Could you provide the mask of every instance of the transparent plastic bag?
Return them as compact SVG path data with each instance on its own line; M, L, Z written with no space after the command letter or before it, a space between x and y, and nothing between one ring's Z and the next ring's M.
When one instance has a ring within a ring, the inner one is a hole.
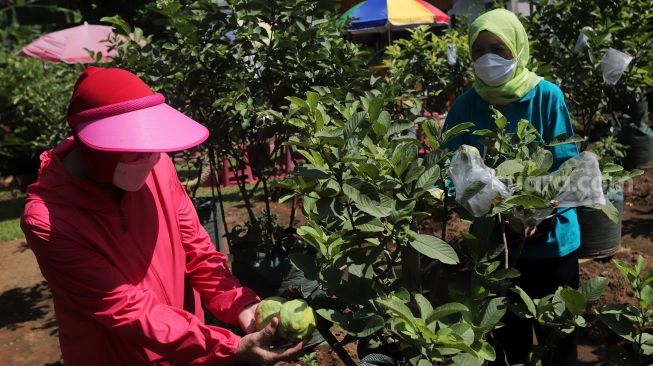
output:
M493 199L499 195L506 198L510 193L505 184L496 177L494 169L489 168L485 165L479 152L475 147L463 145L454 155L451 161L449 173L454 185L456 192L456 201L460 204L475 217L482 216L490 211ZM485 186L469 198L466 197L465 191L477 183L482 182Z
M536 226L542 222L550 217L554 210L553 208L548 208L544 209L539 209L533 210L527 215L523 210L517 209L513 212L514 217L521 222L526 225L531 227Z
M455 65L457 61L457 46L454 44L448 43L446 46L446 53L447 61L449 65Z
M601 62L601 68L604 81L611 85L616 85L619 80L634 57L612 48L609 48Z
M573 51L578 54L582 53L587 47L588 41L589 41L589 37L585 34L581 32L578 37L574 48Z
M557 194L555 198L558 202L558 207L573 207L602 205L606 204L605 196L603 191L602 176L597 157L594 153L586 151L579 154L578 156L565 161L553 175L560 174L565 174L565 171L572 169L566 182Z

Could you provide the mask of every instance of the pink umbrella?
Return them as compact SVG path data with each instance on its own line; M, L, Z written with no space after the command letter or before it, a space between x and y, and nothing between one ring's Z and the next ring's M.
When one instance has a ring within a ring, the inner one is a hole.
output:
M78 63L83 63L94 62L87 49L97 53L102 52L102 61L108 61L116 52L116 50L108 51L109 43L103 41L108 40L114 30L111 26L97 25L90 25L85 23L82 25L46 34L40 37L23 48L19 54L25 57L34 57L53 62Z

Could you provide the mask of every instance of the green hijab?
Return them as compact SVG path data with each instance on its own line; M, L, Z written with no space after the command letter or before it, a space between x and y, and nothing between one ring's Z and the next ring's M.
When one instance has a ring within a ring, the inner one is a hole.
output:
M496 9L480 15L470 26L469 39L470 50L481 31L489 31L501 39L507 46L515 58L520 52L522 53L512 77L503 84L498 86L489 86L477 77L474 83L475 91L487 102L493 105L506 105L520 99L537 85L542 78L526 68L530 54L527 34L522 24L514 13L504 9Z

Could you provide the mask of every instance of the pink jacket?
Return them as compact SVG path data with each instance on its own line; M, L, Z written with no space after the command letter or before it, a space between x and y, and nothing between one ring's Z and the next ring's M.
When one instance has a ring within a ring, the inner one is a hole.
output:
M225 255L217 252L199 221L192 203L178 180L174 166L165 153L153 170L142 189L136 192L126 192L119 206L105 192L90 182L72 180L61 161L73 148L74 142L69 138L52 150L42 154L39 180L29 188L21 225L40 267L52 290L63 358L67 366L88 365L222 365L231 364L240 338L226 329L205 325L199 295L217 319L235 325L239 312L246 306L259 300L252 291L241 286L228 270Z

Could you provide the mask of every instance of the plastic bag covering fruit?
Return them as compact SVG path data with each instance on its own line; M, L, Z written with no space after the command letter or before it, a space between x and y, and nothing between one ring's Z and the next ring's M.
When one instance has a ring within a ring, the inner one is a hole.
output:
M280 321L278 330L280 335L285 339L289 341L296 342L306 339L312 334L316 326L316 318L313 310L306 301L297 299L285 302L281 307L279 314Z
M283 297L269 297L260 302L257 308L255 313L255 317L256 329L260 331L275 317L279 315L279 312L282 306L286 301Z
M626 70L633 57L630 55L612 48L609 48L601 62L601 68L603 76L605 82L611 85L615 85Z
M454 184L456 192L456 201L476 217L480 217L490 211L492 200L498 196L507 197L510 193L505 185L495 175L495 171L485 165L479 151L474 147L466 145L462 145L454 155L451 161L449 173ZM466 189L478 182L483 182L485 185L482 189L464 200Z

